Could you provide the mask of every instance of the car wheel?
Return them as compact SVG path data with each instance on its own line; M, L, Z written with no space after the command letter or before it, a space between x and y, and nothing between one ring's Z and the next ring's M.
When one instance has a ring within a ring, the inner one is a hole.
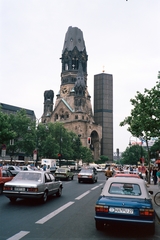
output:
M47 201L48 195L47 191L45 191L43 195L41 201L42 199L42 203L45 203Z
M11 203L15 203L17 199L18 198L11 197L9 198Z
M102 231L104 227L103 223L102 223L98 221L95 222L96 228L98 231Z
M1 184L0 187L0 194L2 194L3 190L3 184Z
M97 178L96 177L95 182L97 182Z
M72 176L71 180L73 180L74 176Z
M57 190L56 196L59 197L62 195L62 187L59 187L58 192Z

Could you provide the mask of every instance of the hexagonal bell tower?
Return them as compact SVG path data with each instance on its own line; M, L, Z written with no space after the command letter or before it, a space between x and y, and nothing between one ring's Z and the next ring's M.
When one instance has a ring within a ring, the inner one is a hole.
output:
M65 36L64 46L63 47L61 61L62 65L61 80L60 91L56 96L56 100L55 104L54 109L51 114L49 121L53 122L58 121L63 122L65 128L76 133L77 135L81 136L81 141L83 145L91 149L95 160L98 160L101 153L101 149L102 127L95 123L93 113L92 114L91 97L87 88L87 66L88 56L86 51L85 42L83 38L83 34L81 30L76 27L72 27L70 26ZM90 137L91 142L88 142L88 137Z

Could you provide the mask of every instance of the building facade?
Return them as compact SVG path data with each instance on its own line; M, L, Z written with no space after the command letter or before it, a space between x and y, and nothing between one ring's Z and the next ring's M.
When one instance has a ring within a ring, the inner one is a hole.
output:
M109 160L113 160L113 76L110 74L102 73L94 76L94 117L95 123L100 124L102 127L102 134L101 151L101 155L103 155L108 156Z
M91 149L93 154L94 160L98 160L101 154L102 127L101 125L95 123L91 103L91 97L88 91L87 82L87 65L88 57L82 31L76 27L69 27L67 32L65 38L61 59L62 66L61 79L60 89L58 94L56 95L56 99L54 109L53 108L53 104L54 92L51 90L45 91L44 95L44 112L42 118L42 122L53 122L59 121L63 123L65 128L76 133L79 136L83 146L85 146ZM88 142L88 138L90 138L91 142ZM49 94L46 99L45 95Z

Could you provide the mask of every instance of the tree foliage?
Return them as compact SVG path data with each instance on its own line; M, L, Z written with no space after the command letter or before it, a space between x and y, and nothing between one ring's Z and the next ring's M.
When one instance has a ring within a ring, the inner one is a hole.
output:
M0 144L6 144L7 148L7 155L10 155L11 159L18 155L23 153L26 157L27 156L33 157L33 151L36 149L38 153L38 159L44 158L57 159L58 157L58 153L62 153L62 158L67 159L79 160L80 159L88 163L93 161L93 158L91 150L85 147L83 147L79 136L72 132L64 128L63 124L58 122L54 123L50 123L44 124L36 120L34 121L28 117L25 110L19 110L16 114L12 114L8 115L0 111Z
M134 136L140 138L144 138L146 142L148 154L149 164L149 168L150 166L150 152L148 144L148 140L152 137L160 137L160 130L159 132L160 126L160 84L158 81L155 86L151 89L150 90L146 89L144 90L144 94L137 92L137 94L135 97L135 99L131 99L130 101L133 107L131 111L131 115L125 118L120 124L120 126L123 126L128 125L128 126L127 130Z
M140 158L143 157L145 158L145 161L147 161L147 154L146 150L142 147L138 145L132 145L134 146L127 147L125 151L122 153L121 160L120 159L121 164L133 165L137 165L138 163L139 161L140 163Z

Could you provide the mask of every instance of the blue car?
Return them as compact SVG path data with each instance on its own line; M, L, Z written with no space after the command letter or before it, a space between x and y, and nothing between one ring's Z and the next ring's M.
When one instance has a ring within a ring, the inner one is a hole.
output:
M119 223L128 224L136 224L140 226L146 226L146 229L153 235L155 232L155 212L153 208L151 196L153 193L152 191L148 191L144 179L132 178L119 177L113 178L108 179L105 184L100 196L96 203L95 210L95 224L97 230L103 230L104 226L108 224L115 224Z

